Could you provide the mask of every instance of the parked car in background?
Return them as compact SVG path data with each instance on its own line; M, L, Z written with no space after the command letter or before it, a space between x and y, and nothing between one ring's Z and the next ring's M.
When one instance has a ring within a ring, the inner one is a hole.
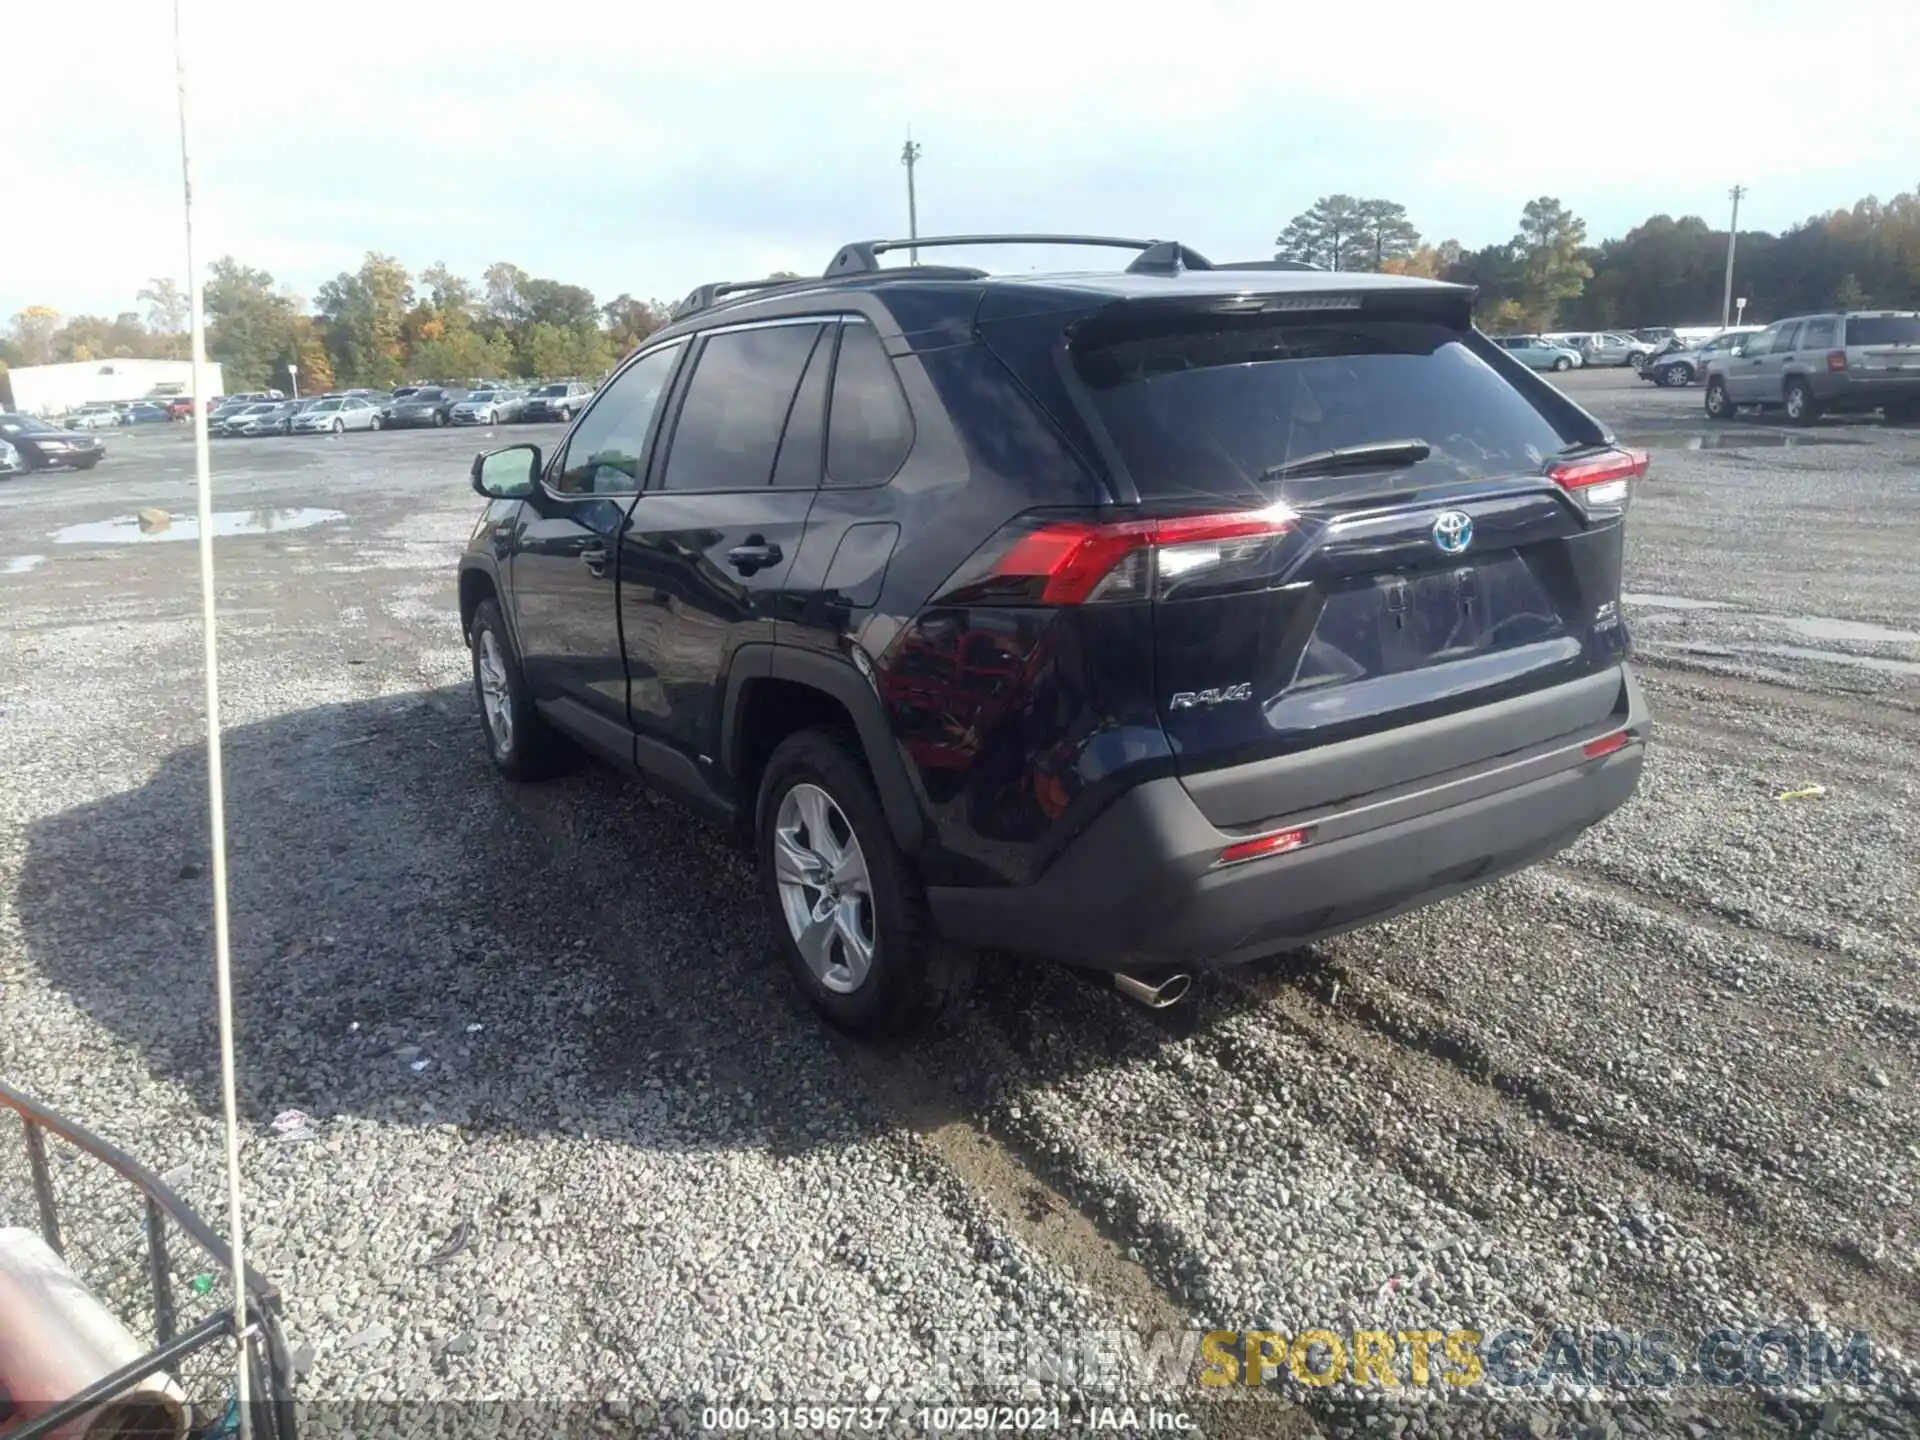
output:
M67 429L75 431L88 431L118 427L123 423L119 411L108 405L92 405L78 408L68 413L64 422Z
M1568 344L1579 351L1584 365L1590 367L1612 367L1629 366L1638 370L1657 347L1653 345L1616 332L1578 332L1567 334L1550 334L1544 337L1556 343Z
M247 427L255 420L278 411L280 407L276 402L252 402L238 406L225 413L216 429L210 425L210 433L231 437L245 433Z
M444 427L452 423L451 409L467 396L463 390L439 386L418 387L402 398L396 391L396 397L384 410L386 424L401 427L428 425Z
M1879 410L1890 424L1920 421L1920 311L1879 311L1818 314L1781 320L1742 340L1706 367L1705 413L1712 419L1726 418L1742 405L1782 408L1790 424L1811 424L1827 413L1859 413Z
M282 402L277 404L270 404L249 413L236 428L235 433L250 437L257 437L269 435L284 435L289 433L293 417L301 410L303 402Z
M180 421L191 419L193 411L193 402L189 397L179 396L168 400L165 406L169 420ZM213 401L207 401L205 407L210 416L215 407Z
M74 431L53 425L36 417L17 413L0 413L0 436L18 451L27 471L66 468L90 470L104 458L107 450L93 433Z
M146 402L138 402L127 407L122 413L122 424L133 425L166 422L171 418L168 407L162 404Z
M517 390L503 388L474 391L451 409L452 423L496 425L515 422L521 419L525 409L525 397Z
M348 430L379 430L384 422L379 407L358 395L324 397L294 418L290 433L303 434L330 432L338 434Z
M592 398L592 389L580 381L564 381L546 384L535 389L527 396L521 417L527 421L570 421Z
M1699 345L1688 348L1676 339L1681 348L1664 350L1655 354L1641 371L1642 380L1664 387L1685 387L1700 378L1707 361L1730 352L1742 339L1761 330L1760 326L1731 327Z
M1494 343L1507 351L1517 360L1535 370L1568 371L1582 363L1577 350L1550 342L1538 336L1503 336L1492 338Z

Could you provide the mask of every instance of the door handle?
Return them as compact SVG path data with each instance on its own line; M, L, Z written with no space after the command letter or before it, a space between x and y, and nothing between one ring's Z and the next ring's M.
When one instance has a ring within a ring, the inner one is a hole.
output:
M733 567L745 574L750 574L759 569L778 563L784 556L779 545L755 539L727 551L727 559Z
M580 558L590 574L598 578L604 578L609 557L607 549L596 547L582 552Z

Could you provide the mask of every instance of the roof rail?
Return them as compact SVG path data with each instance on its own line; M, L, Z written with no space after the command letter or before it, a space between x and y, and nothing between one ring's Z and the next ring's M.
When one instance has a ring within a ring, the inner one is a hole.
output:
M1021 234L1015 233L920 237L905 239L855 241L841 247L825 271L827 278L880 271L878 256L889 251L1000 245L1060 245L1128 249L1143 252L1127 269L1133 273L1176 273L1181 269L1213 269L1206 258L1178 242L1105 236L1054 234Z
M711 283L698 287L673 309L670 319L675 320L708 308L727 296L747 291L772 288L801 283L804 277L769 278L755 280Z

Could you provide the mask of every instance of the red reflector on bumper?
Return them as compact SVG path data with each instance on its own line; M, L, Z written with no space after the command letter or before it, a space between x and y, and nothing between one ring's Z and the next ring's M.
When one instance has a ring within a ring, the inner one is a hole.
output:
M1222 851L1215 864L1228 865L1301 848L1308 842L1308 831L1304 829L1290 829L1273 834L1235 843Z
M1628 744L1630 737L1627 731L1621 731L1589 742L1582 748L1586 758L1599 758L1622 749Z

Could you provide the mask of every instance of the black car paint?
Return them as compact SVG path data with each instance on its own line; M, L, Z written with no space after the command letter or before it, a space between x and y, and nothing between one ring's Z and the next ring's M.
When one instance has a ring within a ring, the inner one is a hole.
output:
M104 458L107 448L91 433L53 428L42 430L10 430L0 426L0 438L12 444L19 453L26 471L61 469L90 470ZM0 421L17 421L33 417L0 414ZM50 448L49 441L59 448Z
M640 772L719 819L750 814L757 779L749 713L762 686L800 687L838 704L859 734L892 828L948 920L963 910L965 894L1032 887L1125 796L1191 770L1197 754L1209 769L1249 761L1206 711L1173 718L1161 703L1173 690L1249 679L1263 696L1282 689L1332 592L1396 561L1430 566L1433 507L1466 508L1494 551L1557 546L1564 567L1546 582L1617 601L1622 523L1584 523L1568 499L1541 477L1397 495L1371 519L1308 517L1283 582L1270 589L1257 635L1221 622L1203 600L1176 618L1178 644L1156 643L1152 602L1036 608L934 604L942 585L1013 516L1038 508L1085 509L1138 503L1138 495L1059 374L1062 324L1128 302L1156 303L1168 287L1145 276L1089 276L1030 286L898 280L765 295L682 320L651 338L639 354L723 323L836 314L872 324L890 357L913 414L916 438L903 468L886 485L805 492L674 494L657 489L662 427L656 422L637 496L562 497L543 484L526 500L491 500L461 564L462 624L489 590L499 594L530 686L552 718L601 755ZM1420 691L1430 675L1388 676L1373 712L1300 722L1278 741L1279 758L1444 718L1473 706L1621 666L1631 647L1619 621L1553 628L1469 692ZM1466 326L1467 291L1433 285L1423 300L1458 317L1472 352L1583 445L1610 444L1611 434L1546 382ZM1221 274L1184 276L1182 303L1229 305L1255 281ZM746 575L727 556L750 540L780 545L781 564ZM1639 745L1607 774L1631 791ZM661 403L664 416L679 402L679 380ZM1644 709L1620 709L1644 728Z

